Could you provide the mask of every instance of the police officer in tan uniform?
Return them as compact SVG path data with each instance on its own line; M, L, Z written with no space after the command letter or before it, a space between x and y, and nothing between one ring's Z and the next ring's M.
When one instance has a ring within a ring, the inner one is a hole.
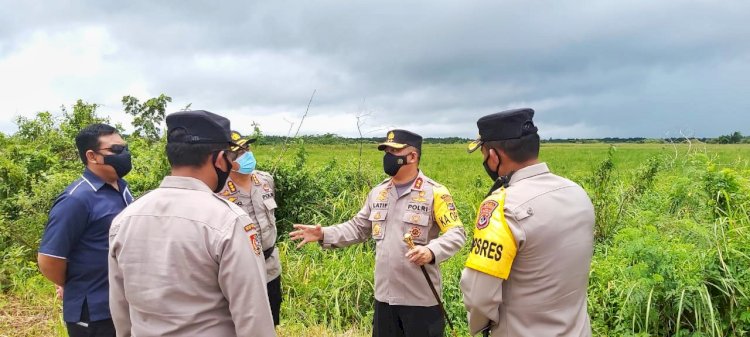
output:
M275 199L275 186L273 178L270 173L254 169L257 163L253 153L249 147L257 139L242 136L239 132L233 130L231 138L238 146L231 147L228 157L232 162L232 170L223 189L218 195L236 204L248 214L253 224L257 225L266 266L267 290L275 326L279 324L279 315L282 298L280 277L281 268L278 250L275 246L277 235L277 230L274 213L277 206Z
M357 215L345 223L327 227L303 225L294 225L295 231L290 233L291 239L302 240L299 246L309 242L319 242L326 248L343 247L373 239L376 245L375 260L375 309L373 327L373 337L420 336L444 336L445 321L437 301L420 270L420 266L424 266L438 293L441 293L441 279L438 265L456 253L465 244L465 233L451 196L447 188L424 175L418 168L421 152L422 137L406 130L393 130L388 132L386 142L379 145L378 149L385 152L383 163L384 172L391 177L371 190L364 205ZM409 249L403 240L406 233L410 234L416 245L414 249Z
M266 284L266 269L257 225L236 205L215 195L223 187L231 169L226 153L231 145L229 120L207 111L186 111L167 115L167 156L171 166L171 175L164 178L159 187L134 202L114 219L110 230L109 271L111 312L118 336L275 336L273 321L267 299Z
M594 208L585 191L576 183L551 173L546 164L538 161L540 139L532 119L534 114L533 109L516 109L484 116L477 121L480 138L469 145L469 153L481 147L484 169L495 182L487 197L479 207L470 253L460 283L465 305L468 311L469 327L472 335L484 330L485 335L523 337L532 336L584 337L592 334L587 311L587 286L593 247Z

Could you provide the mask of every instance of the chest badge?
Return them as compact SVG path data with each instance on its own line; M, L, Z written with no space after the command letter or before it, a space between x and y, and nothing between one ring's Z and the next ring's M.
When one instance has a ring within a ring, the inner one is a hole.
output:
M377 199L379 201L386 201L388 196L388 190L386 189L380 191L378 196Z
M372 235L375 236L380 236L381 232L381 224L379 223L374 223L372 229Z
M425 193L424 191L420 191L417 197L412 198L413 201L422 203L426 202L426 201L425 197L424 199Z
M412 237L420 237L422 233L421 234L421 229L418 227L415 226L411 228L409 232L410 233Z

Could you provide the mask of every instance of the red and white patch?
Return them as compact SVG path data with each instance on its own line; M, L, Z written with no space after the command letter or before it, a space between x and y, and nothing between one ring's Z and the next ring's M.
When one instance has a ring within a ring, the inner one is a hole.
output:
M488 226L489 223L492 216L493 211L499 206L498 202L493 200L486 200L480 207L478 217L477 216L476 228L480 230Z
M419 178L417 178L414 184L414 189L419 190L421 190L423 184L423 180L420 176Z
M261 247L257 234L253 234L249 236L249 239L251 243L253 250L258 256L261 254Z

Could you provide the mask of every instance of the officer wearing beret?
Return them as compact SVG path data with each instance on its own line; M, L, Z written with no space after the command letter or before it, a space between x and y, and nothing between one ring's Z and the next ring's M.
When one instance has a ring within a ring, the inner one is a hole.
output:
M587 312L587 286L593 247L594 208L585 191L576 183L551 173L546 164L538 161L540 139L532 119L534 114L533 109L516 109L484 116L477 121L480 138L469 144L469 153L481 148L484 169L494 182L488 195L479 207L471 248L460 282L464 303L468 311L469 327L473 336L482 330L486 336L553 336L570 337L591 336L591 329Z
M206 111L186 111L167 115L167 156L171 166L171 175L164 178L160 186L134 202L113 220L109 236L110 246L109 255L110 306L118 336L276 336L271 313L267 300L265 264L257 226L240 207L215 195L223 188L232 166L226 155L230 146L238 146L230 139L230 121L223 117Z
M274 180L270 173L254 169L257 162L249 146L257 140L253 138L244 136L234 130L230 138L238 145L231 147L228 157L232 162L232 169L225 185L219 196L239 206L248 214L253 224L257 224L266 267L267 289L275 326L279 324L279 313L282 300L280 276L281 268L278 250L275 246L277 235L275 212L277 205L275 199L275 185Z
M386 141L377 147L384 152L383 169L390 177L371 190L364 205L357 215L347 222L329 227L302 225L294 225L295 231L290 233L291 239L302 240L299 247L309 242L319 242L325 248L343 247L373 239L376 245L375 260L375 304L373 330L373 337L422 336L444 336L445 321L438 302L427 283L420 266L424 266L438 294L441 293L441 279L438 265L455 254L465 244L465 233L451 196L447 188L424 175L418 168L421 152L422 137L406 130L392 130L387 133ZM410 234L416 246L410 250L403 240L406 233Z

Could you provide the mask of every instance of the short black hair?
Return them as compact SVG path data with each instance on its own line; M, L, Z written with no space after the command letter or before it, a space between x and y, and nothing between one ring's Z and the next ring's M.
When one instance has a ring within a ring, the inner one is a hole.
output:
M96 123L87 126L80 130L75 139L76 146L78 150L79 156L85 166L87 163L86 154L87 150L98 151L101 144L99 139L101 136L105 136L117 133L116 128L106 124Z
M536 133L523 136L520 138L495 141L487 141L484 145L497 151L501 149L505 152L508 157L515 162L519 163L538 158L540 147L540 136Z
M179 142L169 142L168 140L166 147L167 158L171 166L176 167L188 166L193 167L201 167L205 162L208 156L215 152L223 150L229 151L229 144L209 144L201 143L195 144ZM170 138L182 138L186 133L186 129L179 128L172 131L168 136Z

